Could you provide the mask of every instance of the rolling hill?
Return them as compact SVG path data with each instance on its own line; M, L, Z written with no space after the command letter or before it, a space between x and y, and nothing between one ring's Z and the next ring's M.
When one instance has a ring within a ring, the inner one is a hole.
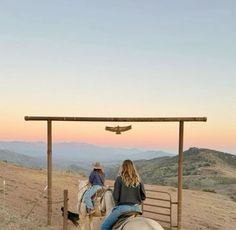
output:
M16 164L22 166L29 166L27 167L37 168L46 167L46 163L45 160L39 158L27 156L28 155L21 154L8 150L4 149L0 149L0 161L8 162L11 163Z
M200 190L218 193L226 195L236 201L236 156L231 154L208 149L198 148L191 148L184 152L183 171L183 188ZM149 160L141 160L135 161L135 164L144 182L144 183L174 186L177 187L178 155L173 157L162 157ZM110 168L106 175L111 179L114 179L117 174L118 168Z

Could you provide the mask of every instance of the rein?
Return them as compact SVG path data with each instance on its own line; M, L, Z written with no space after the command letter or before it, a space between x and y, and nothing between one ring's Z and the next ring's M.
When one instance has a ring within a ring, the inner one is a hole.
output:
M81 188L77 191L79 192L83 189L89 185L89 183L86 184Z
M78 193L83 190L83 189L89 185L89 183L87 183L87 184L83 186L83 187L79 189ZM80 200L80 204L81 204L84 194L86 191L86 189L81 196Z

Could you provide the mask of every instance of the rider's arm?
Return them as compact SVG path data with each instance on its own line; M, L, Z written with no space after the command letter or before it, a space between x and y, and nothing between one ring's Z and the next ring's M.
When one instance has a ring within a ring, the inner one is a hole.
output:
M116 204L119 203L120 198L121 184L120 177L117 177L114 184L113 196Z
M93 170L90 174L89 178L89 182L92 186L93 184L94 178L95 176Z
M146 199L146 194L143 182L141 182L140 185L140 192L142 201Z

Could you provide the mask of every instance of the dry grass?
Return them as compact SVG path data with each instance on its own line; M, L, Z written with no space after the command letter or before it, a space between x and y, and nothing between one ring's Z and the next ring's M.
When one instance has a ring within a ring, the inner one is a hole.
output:
M77 199L78 183L79 175L71 174L67 174L60 172L53 172L53 205L52 226L46 227L47 219L47 195L44 191L47 177L45 170L37 170L24 168L4 163L0 163L0 229L8 230L12 229L17 230L46 230L44 229L58 230L62 229L62 218L60 208L62 204L63 196L63 189L69 189L69 211L77 212L76 207ZM219 229L232 230L236 225L236 203L225 196L207 192L183 190L183 229L187 230L204 230L208 229L215 230ZM146 188L156 189L166 191L172 194L174 201L176 201L176 189L171 187L155 186L150 186L146 185ZM3 183L4 178L6 182L5 189L5 200L3 200L4 196ZM71 223L68 229L76 229ZM176 216L176 210L172 213ZM112 184L111 180L106 182Z

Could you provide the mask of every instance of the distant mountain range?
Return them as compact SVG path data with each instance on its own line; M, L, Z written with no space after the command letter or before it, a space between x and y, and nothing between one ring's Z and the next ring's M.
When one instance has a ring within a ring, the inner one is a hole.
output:
M172 154L165 152L152 150L148 151L144 151L137 149L102 147L94 145L84 143L72 142L63 142L61 143L54 143L52 148L53 164L54 168L66 169L71 170L73 167L73 170L78 169L77 168L85 172L91 169L90 166L92 162L96 161L100 161L103 165L107 166L116 164L123 160L128 158L132 160L145 159L146 160L163 156L173 156ZM47 152L46 143L42 142L22 142L14 141L12 142L0 141L0 160L5 160L10 162L19 164L30 167L46 167Z

